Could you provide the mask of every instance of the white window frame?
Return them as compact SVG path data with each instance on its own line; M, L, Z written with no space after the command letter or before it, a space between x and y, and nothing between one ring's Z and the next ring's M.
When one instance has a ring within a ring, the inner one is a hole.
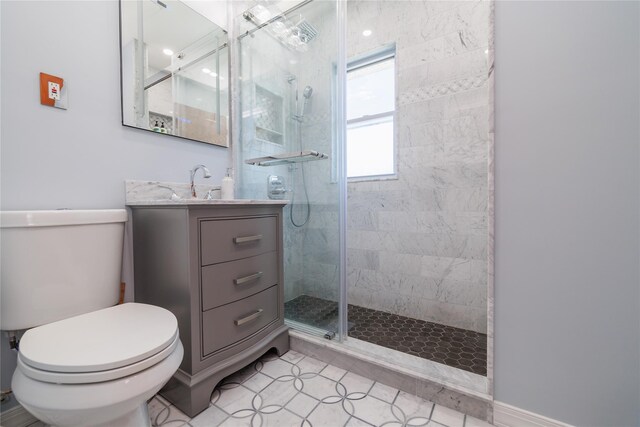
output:
M394 106L393 110L387 111L372 115L367 115L346 120L346 129L348 130L388 120L389 118L393 125L393 172L388 174L355 176L351 177L347 176L348 182L369 181L374 181L394 179L398 179L397 150L397 127L396 114L397 106L394 99ZM347 66L347 75L353 71L385 61L390 59L394 59L394 94L397 94L397 79L395 75L396 48L395 43L368 53L355 57L348 61ZM348 145L348 136L345 142Z

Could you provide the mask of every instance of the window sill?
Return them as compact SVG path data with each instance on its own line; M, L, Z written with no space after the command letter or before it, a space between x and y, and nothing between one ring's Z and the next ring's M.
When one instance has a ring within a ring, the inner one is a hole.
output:
M350 177L346 179L348 183L368 182L375 181L379 181L400 180L396 172L395 174L383 175L370 176L356 177Z

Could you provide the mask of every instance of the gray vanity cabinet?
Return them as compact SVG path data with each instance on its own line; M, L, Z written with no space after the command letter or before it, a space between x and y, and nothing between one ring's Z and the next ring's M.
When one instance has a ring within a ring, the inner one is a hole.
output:
M212 390L221 379L248 364L270 349L275 348L280 355L289 349L288 331L284 321L282 204L253 202L245 204L220 202L215 204L193 205L132 206L134 253L135 301L165 307L176 315L185 352L180 369L159 393L191 417L207 408Z

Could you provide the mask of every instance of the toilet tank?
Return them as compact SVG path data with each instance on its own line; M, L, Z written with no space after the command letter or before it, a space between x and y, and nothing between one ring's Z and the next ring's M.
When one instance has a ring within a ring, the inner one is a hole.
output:
M124 225L127 220L127 213L125 209L109 210L4 211L0 213L0 330L19 330L33 327L114 305L118 302L119 294L124 233Z

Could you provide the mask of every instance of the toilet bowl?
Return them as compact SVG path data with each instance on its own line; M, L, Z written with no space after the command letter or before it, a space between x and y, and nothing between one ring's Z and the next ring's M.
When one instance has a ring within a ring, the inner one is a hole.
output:
M12 379L12 389L17 401L36 417L52 426L92 426L137 427L150 425L146 402L171 378L182 362L183 354L176 317L166 309L145 304L131 303L117 305L119 297L124 228L128 213L122 209L104 210L0 211L0 238L2 242L0 278L0 329L19 335L16 331L26 331L19 340L17 366Z
M29 330L21 339L17 367L12 380L12 388L17 399L30 412L45 423L55 426L150 426L146 403L173 375L182 361L183 348L178 335L177 322L174 315L165 309L143 304L129 303L66 319Z

